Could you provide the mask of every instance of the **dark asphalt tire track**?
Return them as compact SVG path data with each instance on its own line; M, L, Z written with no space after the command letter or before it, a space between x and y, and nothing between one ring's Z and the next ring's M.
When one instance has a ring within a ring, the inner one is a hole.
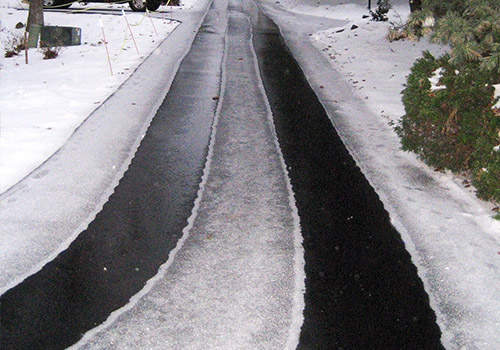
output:
M276 25L259 10L249 9L253 13L254 41L262 77L274 117L275 127L291 180L299 213L304 244L306 265L306 283L304 320L298 350L322 349L351 349L356 350L387 349L443 349L440 340L441 334L422 283L399 234L391 224L389 217L377 195L357 166L342 142L324 109L283 40Z
M224 47L224 32L220 32L214 16L209 13L193 43L192 49L182 63L166 98L153 120L129 168L103 209L89 226L69 247L43 269L0 297L0 349L63 349L79 340L86 331L100 324L115 310L126 304L131 297L143 288L147 280L156 274L159 266L167 260L169 252L175 247L190 216L203 171L217 102L214 98L220 94L221 64Z

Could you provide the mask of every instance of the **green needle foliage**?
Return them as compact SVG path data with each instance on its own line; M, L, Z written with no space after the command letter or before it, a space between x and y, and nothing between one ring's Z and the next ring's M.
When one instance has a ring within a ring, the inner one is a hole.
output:
M406 25L407 37L419 37L429 34L432 41L450 46L450 52L437 59L427 52L413 67L403 94L403 101L406 112L396 130L401 139L402 149L416 153L427 163L437 168L446 169L470 176L480 198L500 203L500 126L500 110L494 107L499 99L494 97L495 89L494 85L500 83L500 1L496 0L427 0L423 2L422 10L411 15ZM431 77L439 81L438 86L432 86Z
M451 59L458 64L477 61L481 63L481 68L496 73L498 78L500 75L500 1L496 0L469 0L463 2L466 8L459 12L455 11L449 11L441 18L437 22L430 40L443 44L448 44L451 49Z

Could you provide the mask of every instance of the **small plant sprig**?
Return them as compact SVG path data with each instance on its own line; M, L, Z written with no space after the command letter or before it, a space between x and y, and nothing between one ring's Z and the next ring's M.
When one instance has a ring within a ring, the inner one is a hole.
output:
M403 21L399 13L395 12L397 17L397 21L392 22L391 20L390 25L388 33L386 37L389 41L390 42L401 40L408 38L408 35L406 25Z
M390 0L378 0L377 3L377 8L374 12L370 10L370 12L373 21L387 21L388 19L387 14L392 7L392 6L389 1Z
M59 46L53 47L43 47L43 44L40 50L42 52L44 60L57 58L62 51L63 48Z
M25 50L25 42L23 34L17 33L9 33L9 37L4 41L4 57L9 58L19 55L21 51Z

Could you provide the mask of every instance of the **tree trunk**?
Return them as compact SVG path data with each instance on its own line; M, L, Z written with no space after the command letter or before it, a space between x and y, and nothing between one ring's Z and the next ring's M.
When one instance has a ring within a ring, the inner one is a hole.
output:
M37 38L34 38L34 35L38 35L38 31L34 31L30 29L34 25L44 26L43 8L44 0L30 0L29 5L29 13L27 23L27 29L29 33L29 37L28 42L33 42L37 40Z
M422 1L420 0L410 0L409 2L410 6L410 10L411 12L420 11L422 8L422 4L421 6Z

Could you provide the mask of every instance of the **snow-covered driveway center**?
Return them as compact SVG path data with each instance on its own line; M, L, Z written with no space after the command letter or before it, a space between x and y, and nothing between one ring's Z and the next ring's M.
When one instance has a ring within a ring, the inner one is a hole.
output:
M296 345L301 321L301 293L303 281L298 223L288 181L273 131L271 117L259 79L250 38L251 29L248 17L234 9L229 15L222 97L216 118L208 162L199 199L192 222L173 261L161 272L163 276L142 299L95 335L88 335L89 341L83 348L94 349L116 349L158 348L185 349L276 349ZM218 27L226 25L225 1L215 1L212 16L218 15Z

